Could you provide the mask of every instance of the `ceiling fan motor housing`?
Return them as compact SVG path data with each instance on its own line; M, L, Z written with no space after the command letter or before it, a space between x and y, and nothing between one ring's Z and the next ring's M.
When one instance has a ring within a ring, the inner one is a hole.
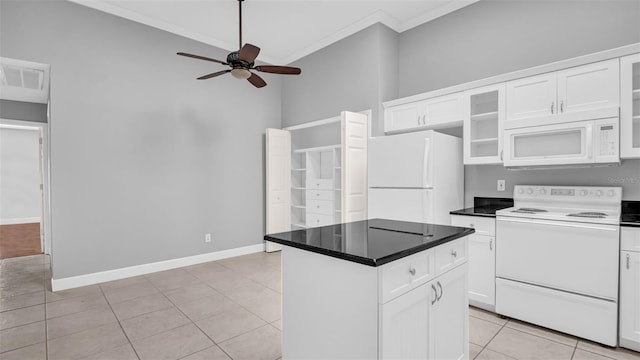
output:
M233 67L241 67L245 68L252 67L254 66L254 62L250 63L248 63L240 59L239 56L240 52L239 51L235 51L228 54L227 59L227 63L232 64Z

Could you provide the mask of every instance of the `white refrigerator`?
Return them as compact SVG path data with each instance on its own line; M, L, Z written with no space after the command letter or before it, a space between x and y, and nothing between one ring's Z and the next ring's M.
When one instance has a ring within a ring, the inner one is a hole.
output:
M369 166L368 218L378 218L450 225L450 211L463 208L464 196L463 190L464 172L462 150L462 139L430 130L425 131L379 137L370 139L368 144Z

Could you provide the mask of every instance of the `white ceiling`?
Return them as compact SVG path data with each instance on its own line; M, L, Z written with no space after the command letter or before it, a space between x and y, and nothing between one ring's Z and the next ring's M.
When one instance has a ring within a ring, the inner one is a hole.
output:
M479 0L403 0L381 1L352 0L348 1L328 0L245 0L243 4L243 42L253 44L261 48L258 60L273 64L286 65L378 22L382 23L398 32L402 32L468 5ZM238 0L69 0L83 5L167 31L230 51L238 50Z

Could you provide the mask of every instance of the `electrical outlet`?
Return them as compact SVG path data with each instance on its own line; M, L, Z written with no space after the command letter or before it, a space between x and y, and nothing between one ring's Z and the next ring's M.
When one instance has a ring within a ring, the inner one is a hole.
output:
M205 233L205 243L210 243L212 239L211 237L211 233L207 233L206 235Z
M497 180L497 191L505 191L506 186L505 181L506 180Z

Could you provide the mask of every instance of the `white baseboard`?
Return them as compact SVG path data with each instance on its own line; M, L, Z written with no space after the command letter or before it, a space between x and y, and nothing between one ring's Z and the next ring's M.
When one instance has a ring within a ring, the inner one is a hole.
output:
M261 252L265 250L265 244L257 244L238 248L180 258L157 262L88 274L58 279L52 279L52 288L53 292L116 280L182 267L253 253Z
M36 223L40 223L41 220L40 217L34 217L30 218L18 218L0 219L0 225L8 225L21 224Z

